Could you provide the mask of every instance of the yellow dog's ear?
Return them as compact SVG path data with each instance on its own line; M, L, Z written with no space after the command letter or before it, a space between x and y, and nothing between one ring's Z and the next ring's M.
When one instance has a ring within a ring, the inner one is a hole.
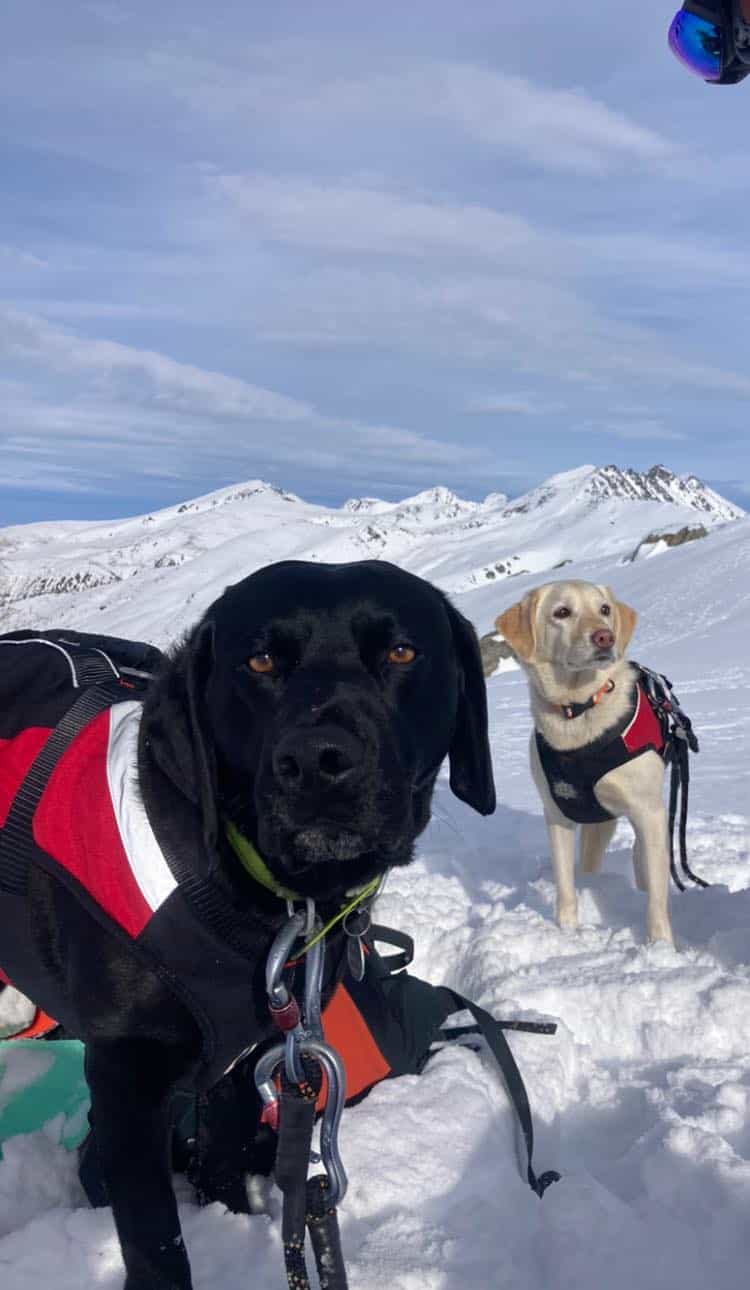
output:
M538 599L538 591L533 591L507 610L495 620L495 628L505 639L519 658L525 661L531 661L536 647L535 622Z
M637 612L626 604L612 597L613 602L616 608L616 638L619 651L623 656L625 652L636 627L638 616Z

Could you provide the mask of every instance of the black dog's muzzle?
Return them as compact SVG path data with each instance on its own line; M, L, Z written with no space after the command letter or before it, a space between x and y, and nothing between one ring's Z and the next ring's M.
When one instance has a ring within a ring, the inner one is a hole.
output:
M331 724L293 730L281 739L272 751L271 764L277 791L290 801L307 796L324 796L328 794L342 792L348 795L356 793L365 775L368 762L373 760L361 739L340 726Z

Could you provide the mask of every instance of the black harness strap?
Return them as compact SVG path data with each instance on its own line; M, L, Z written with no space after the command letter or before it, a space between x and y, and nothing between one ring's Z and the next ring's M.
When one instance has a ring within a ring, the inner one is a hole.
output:
M690 776L689 753L699 752L699 745L690 719L681 707L672 689L671 683L666 677L640 665L639 671L646 688L647 697L661 725L664 742L663 757L666 765L672 765L670 784L669 819L670 872L673 881L680 892L686 891L683 876L703 889L711 885L694 873L689 865L687 857L687 823ZM678 796L680 800L679 835L679 852L682 875L677 870L674 841Z
M407 967L413 961L414 953L414 940L410 935L399 930L373 923L368 930L368 944L375 942L383 943L396 947L399 952L391 955L379 955L380 960L383 967L389 975Z
M538 1197L542 1197L549 1186L562 1178L558 1171L550 1170L538 1176L534 1170L532 1162L534 1141L532 1117L528 1097L521 1074L503 1031L509 1029L551 1034L556 1033L556 1024L550 1023L501 1022L485 1010L447 987L440 987L455 1004L457 1011L468 1010L475 1019L478 1030L485 1039L501 1071L508 1093L517 1115L525 1142L527 1161L526 1177L529 1185ZM448 1029L442 1032L446 1038L457 1037ZM457 1032L468 1033L471 1028L456 1028Z
M320 1067L303 1059L307 1084L303 1086L292 1085L283 1070L281 1077L281 1101L275 1176L276 1183L283 1195L282 1236L285 1265L290 1290L310 1290L304 1253L306 1222L306 1181L315 1115L315 1104L321 1081Z
M687 841L686 837L690 775L689 768L689 750L686 740L674 735L670 753L672 768L670 786L669 819L670 867L672 879L679 890L684 892L686 888L682 880L683 875L702 889L711 885L691 870L687 857ZM679 838L679 851L682 874L678 873L675 855L674 838L678 792L680 796Z
M16 794L0 834L0 887L12 894L21 895L26 891L28 868L33 856L33 818L50 777L60 758L75 738L94 717L114 704L136 698L138 692L114 677L111 667L92 657L90 676L97 678L80 695L57 724L33 762Z
M305 1084L297 1085L290 1082L282 1067L279 1132L275 1174L276 1182L283 1194L282 1235L285 1264L289 1290L311 1290L304 1254L305 1232L309 1230L321 1287L331 1290L347 1290L348 1285L341 1247L337 1211L327 1201L328 1178L323 1174L307 1179L316 1103L322 1082L322 1070L317 1061L303 1052L302 1057Z
M537 1195L542 1196L547 1187L561 1176L551 1170L538 1178L532 1166L533 1130L530 1106L521 1075L503 1032L507 1030L551 1035L556 1033L556 1023L499 1020L457 992L446 986L433 987L398 970L411 962L414 949L413 940L408 934L374 924L367 933L368 971L375 965L375 980L371 974L366 975L363 988L347 979L347 988L384 1053L389 1054L389 1045L384 1046L375 1021L379 1014L372 1006L373 997L381 996L386 985L396 986L400 982L411 988L389 993L392 1008L401 1018L399 1029L402 1036L411 1031L424 1036L424 1047L416 1044L416 1051L423 1054L422 1059L391 1069L396 1074L422 1070L435 1044L454 1041L466 1035L482 1034L499 1067L523 1132L527 1155L526 1179ZM463 1027L445 1026L445 1022L454 1012L470 1011L476 1025ZM375 941L403 948L403 953L382 957L374 948Z

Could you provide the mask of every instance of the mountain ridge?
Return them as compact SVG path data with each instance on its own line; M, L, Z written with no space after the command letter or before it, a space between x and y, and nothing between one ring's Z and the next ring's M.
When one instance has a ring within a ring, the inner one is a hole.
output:
M20 626L82 625L81 616L101 630L111 621L119 633L136 596L154 599L156 627L163 640L166 627L155 607L182 588L175 634L195 603L208 603L225 585L276 559L303 559L337 563L366 558L384 558L429 578L452 595L523 573L544 574L577 558L627 559L647 535L694 525L698 514L707 531L741 518L744 513L692 475L678 476L661 465L643 473L614 466L583 466L554 475L521 497L509 501L504 494L491 493L482 501L466 500L442 484L390 503L373 497L350 499L338 508L316 505L259 478L235 484L151 513L116 521L50 522L0 529L0 631Z
M580 481L583 491L595 501L617 498L625 500L673 502L706 513L715 513L725 520L740 518L746 513L741 508L722 496L693 474L677 475L661 464L654 465L645 472L610 464L605 466L586 465L557 473L517 498L509 499L504 493L492 492L481 501L465 500L446 486L437 486L396 502L370 497L348 499L341 509L350 514L382 514L427 508L431 505L469 512L482 511L503 507L511 514L527 511L552 495L556 488Z

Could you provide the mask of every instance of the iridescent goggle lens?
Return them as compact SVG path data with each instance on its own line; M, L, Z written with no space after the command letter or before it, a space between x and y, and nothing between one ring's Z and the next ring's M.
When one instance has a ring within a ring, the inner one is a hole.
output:
M669 46L676 57L692 72L707 81L717 81L721 78L722 70L723 42L721 28L714 23L682 9L675 16L670 27L668 36Z

